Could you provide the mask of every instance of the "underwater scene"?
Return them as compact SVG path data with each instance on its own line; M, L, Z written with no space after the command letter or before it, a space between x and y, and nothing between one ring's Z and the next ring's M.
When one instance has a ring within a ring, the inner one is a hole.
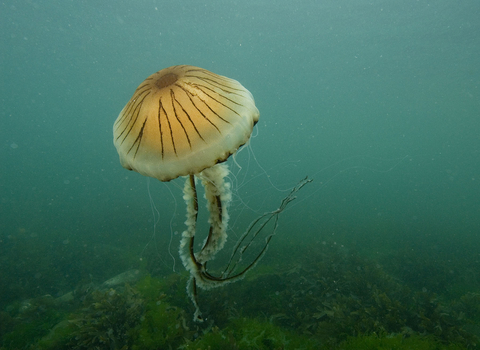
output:
M102 1L0 1L0 92L0 350L35 349L202 349L361 349L459 350L480 348L480 31L479 1L425 0L322 0Z

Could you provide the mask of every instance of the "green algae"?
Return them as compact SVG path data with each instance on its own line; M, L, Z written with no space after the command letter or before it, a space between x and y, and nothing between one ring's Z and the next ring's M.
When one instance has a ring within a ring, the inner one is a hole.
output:
M417 335L406 337L400 334L387 336L377 336L375 333L370 335L355 337L350 337L337 348L339 350L373 350L371 349L380 350L465 350L466 348L456 344L444 344L432 337L421 337Z
M92 349L120 349L131 346L132 340L132 331L140 321L140 318L143 313L143 300L136 290L126 285L122 292L114 289L110 289L106 291L94 291L82 310L71 315L69 319L71 332L69 338L68 347L75 350Z
M168 348L176 348L184 342L184 338L188 337L189 331L187 324L187 318L189 318L185 313L185 311L177 307L169 305L167 302L158 301L147 304L147 310L140 325L135 330L136 336L135 343L132 347L133 350Z
M36 342L49 333L52 327L65 317L66 312L59 310L54 307L54 302L51 296L47 295L39 298L26 300L21 303L16 303L10 307L10 313L4 312L1 318L2 326L4 334L2 336L1 349L22 349L27 348L32 343Z
M239 319L232 319L228 326L222 330L214 328L209 332L203 335L193 342L189 342L181 349L209 349L213 350L232 349L244 350L253 349L263 350L276 349L313 349L319 347L319 342L311 337L299 335L277 326L270 322L247 318L241 318Z

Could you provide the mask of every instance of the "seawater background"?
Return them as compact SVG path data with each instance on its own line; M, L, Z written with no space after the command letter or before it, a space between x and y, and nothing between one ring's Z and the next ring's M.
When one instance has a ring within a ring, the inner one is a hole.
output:
M436 251L441 261L465 260L475 280L479 273L480 189L479 184L480 118L480 23L478 19L480 4L476 1L308 1L108 1L5 1L0 3L0 68L1 201L0 242L3 271L2 304L46 292L62 294L87 277L98 282L129 267L142 256L142 251L152 237L154 220L147 189L147 183L160 214L156 230L157 250L171 272L173 262L168 253L171 232L183 230L184 210L179 181L165 185L121 168L112 140L112 124L141 81L157 70L176 64L192 64L238 80L254 94L261 117L250 146L257 159L246 149L237 156L242 170L229 162L239 181L234 183L230 243L256 215L276 208L288 189L307 174L315 180L300 192L298 200L281 217L278 234L270 246L268 264L289 254L302 254L302 248L314 242L333 242L374 255L387 255L393 250ZM176 258L179 235L174 235L170 250ZM51 271L57 271L54 281L42 281ZM50 248L34 255L37 244ZM176 272L182 270L177 259Z

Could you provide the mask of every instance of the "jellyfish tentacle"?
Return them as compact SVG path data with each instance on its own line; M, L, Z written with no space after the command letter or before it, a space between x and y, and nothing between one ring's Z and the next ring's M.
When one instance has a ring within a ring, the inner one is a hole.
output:
M227 229L229 217L228 212L228 206L231 200L231 191L230 184L224 180L229 174L228 165L221 163L203 171L198 175L205 189L205 196L207 200L207 207L210 214L209 218L210 228L209 234L205 241L201 250L196 255L197 261L203 264L213 259L218 252L224 247L227 237Z
M203 250L208 250L210 246L216 244L213 242L214 232L214 226L210 226L210 228L209 233L205 242L199 254L202 254ZM218 218L214 221L221 222L222 222L222 204L220 196L215 196L216 205L218 209Z
M279 208L271 212L265 213L252 222L244 233L237 242L233 250L228 263L222 274L223 281L234 280L242 278L245 274L248 271L258 263L267 251L270 241L276 233L278 225L279 214L285 210L288 204L297 198L296 193L304 186L314 180L305 178L300 181L281 202ZM242 256L251 245L255 239L272 219L274 219L272 232L265 238L265 245L253 261L239 272L233 275L239 263L242 259ZM242 245L245 240L250 236L246 244ZM259 225L259 227L255 229Z
M196 281L200 274L202 266L196 259L194 251L194 241L196 229L196 225L198 214L198 200L194 175L191 175L186 179L183 191L184 195L183 197L187 205L186 218L187 216L185 223L187 228L182 234L179 251L182 262L184 266L190 274L190 278L187 284L187 292L195 308L194 320L202 322L203 321L199 307L197 293L197 286Z
M187 283L187 293L189 296L195 308L194 316L193 320L197 322L203 322L202 313L201 313L198 301L197 286L197 282L196 284L197 279L192 275L191 275L188 282Z
M195 307L194 321L202 321L201 313L199 308L197 294L197 285L204 289L209 289L219 285L223 284L222 279L212 278L206 272L205 264L214 257L217 252L223 248L226 240L226 229L228 221L228 214L226 209L231 196L229 184L225 183L224 179L228 173L228 167L223 164L219 164L209 169L205 174L202 173L200 177L204 186L210 214L209 222L211 226L209 235L206 240L200 253L194 253L194 242L198 212L198 200L194 175L190 175L187 179L184 186L184 199L187 206L185 223L187 227L182 234L179 251L183 265L189 272L191 276L187 286L187 293Z
M195 180L193 175L190 175L187 179L184 186L184 195L183 197L187 205L187 211L186 215L187 217L185 224L187 228L183 231L180 243L179 251L182 262L186 269L190 271L195 269L199 264L195 257L193 249L196 229L196 224L198 213L198 209L197 194L195 186Z
M194 221L193 233L190 238L189 247L189 252L191 260L198 266L200 264L196 261L195 257L194 248L194 241L196 228L196 224L198 216L198 198L195 183L195 179L194 175L190 175L188 179L192 193L193 198L192 202L193 206L193 210L195 217L193 223Z

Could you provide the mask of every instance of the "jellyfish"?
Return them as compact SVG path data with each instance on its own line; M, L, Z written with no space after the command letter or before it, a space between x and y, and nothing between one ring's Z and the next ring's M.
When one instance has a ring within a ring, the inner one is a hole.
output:
M197 299L197 288L210 289L240 279L263 255L269 242L251 264L238 273L233 272L237 263L232 262L235 255L242 254L251 243L246 237L255 237L264 226L261 220L250 226L239 242L249 242L245 245L237 244L225 272L218 277L207 271L207 263L225 246L229 218L228 205L232 198L230 182L226 181L229 171L225 161L241 147L249 141L253 128L260 118L251 93L237 81L194 66L181 65L163 69L149 76L137 89L116 120L113 127L114 141L122 167L165 182L185 176L183 195L187 208L186 228L182 234L179 251L182 263L190 275L187 291L195 307L194 320L202 321L201 314ZM198 208L197 181L204 187L209 215L210 229L201 249L195 253L194 248ZM278 218L279 210L265 214L268 220Z

